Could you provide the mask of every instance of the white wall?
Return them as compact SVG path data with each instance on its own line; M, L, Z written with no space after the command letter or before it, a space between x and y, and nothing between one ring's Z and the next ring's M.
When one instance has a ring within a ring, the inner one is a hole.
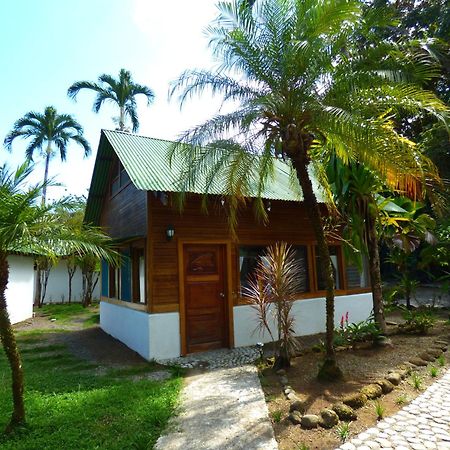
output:
M149 336L150 336L149 328L150 322L148 313L132 309L127 307L109 303L102 301L100 304L100 327L108 334L119 340L142 356L147 360L151 359L150 354Z
M295 302L292 309L295 319L294 327L296 335L301 336L325 332L325 298L317 298L315 299L303 299ZM250 305L234 306L234 323L235 345L237 347L253 345L259 342L269 342L271 339L267 332L260 334L258 330L255 331L258 325L256 312ZM363 294L348 295L335 297L335 326L339 326L340 321L342 316L349 312L349 322L358 322L368 318L372 309L372 293L365 293ZM274 323L271 329L275 337L276 336Z
M122 342L148 360L178 357L181 351L180 322L179 313L168 313L150 314L123 306L101 301L100 306L100 326L104 331ZM325 299L320 297L315 299L304 299L295 302L292 310L295 316L295 322L294 326L296 335L307 335L325 332ZM258 331L254 331L257 326L256 312L250 305L234 306L234 330L236 347L253 345L259 342L270 342L270 337L267 332L261 336ZM335 297L335 327L339 325L342 316L349 312L349 322L358 322L368 318L372 309L372 297L371 293L350 295Z
M44 303L57 303L68 302L68 281L67 264L65 260L60 260L58 264L51 269L48 281L46 294ZM72 301L77 302L81 302L82 298L82 278L81 269L78 267L72 280ZM93 299L100 299L100 280L99 280L93 292Z
M100 327L108 334L119 340L142 356L147 360L161 358L161 359L177 357L181 354L179 313L171 313L151 314L123 306L102 301L100 304Z
M33 311L33 298L34 280L33 257L24 256L8 255L9 271L9 280L6 291L6 299L8 311L10 318L12 324L23 321L32 317Z
M181 349L180 321L178 312L174 312L170 313L161 313L149 315L150 323L150 357L153 359L162 358L160 359L171 358L180 356Z

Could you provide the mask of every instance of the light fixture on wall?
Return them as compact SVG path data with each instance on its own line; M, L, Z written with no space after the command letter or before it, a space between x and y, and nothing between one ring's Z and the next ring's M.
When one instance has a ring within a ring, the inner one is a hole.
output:
M269 213L271 210L271 208L272 206L270 201L267 202L267 206L266 208Z
M173 238L175 233L175 229L174 229L173 225L168 225L166 229L166 237L168 241L171 241Z

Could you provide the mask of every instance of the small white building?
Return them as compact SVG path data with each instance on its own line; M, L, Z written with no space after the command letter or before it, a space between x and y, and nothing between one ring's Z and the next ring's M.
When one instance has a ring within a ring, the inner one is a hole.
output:
M34 264L33 257L20 255L8 255L9 273L9 280L6 291L6 297L7 307L11 322L13 324L26 320L32 317L33 313L34 285L34 271L33 266Z

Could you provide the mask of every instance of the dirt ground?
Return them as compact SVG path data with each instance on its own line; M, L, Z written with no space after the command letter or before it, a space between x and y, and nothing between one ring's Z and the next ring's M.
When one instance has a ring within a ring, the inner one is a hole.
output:
M92 325L87 328L85 326L86 316L82 315L73 317L68 322L53 321L47 316L38 310L34 318L13 326L16 331L31 332L43 330L43 332L35 335L41 339L43 345L60 344L66 345L71 353L78 357L87 361L96 363L103 366L114 367L126 367L144 365L149 363L145 359L122 343L104 332L98 325Z
M308 350L292 361L292 366L287 372L289 384L302 399L306 399L309 414L319 414L321 409L328 408L347 394L355 392L365 385L383 378L391 370L430 347L431 343L441 337L449 337L450 327L442 321L426 336L398 335L391 335L393 347L342 350L338 352L338 362L345 375L344 381L337 383L325 383L317 381L316 377L322 355ZM314 430L304 430L298 425L294 426L288 418L289 412L289 402L285 399L279 379L270 368L262 372L261 379L274 429L280 450L297 450L303 445L310 450L331 450L342 444L335 428L328 430L319 427ZM399 397L406 399L406 404L422 392L414 390L408 377L389 394L382 396L379 400L385 410L385 417L394 413L405 405L398 405ZM350 437L376 424L375 401L369 401L363 408L356 410L359 419L350 424ZM434 381L429 372L429 367L416 369L423 381L422 390ZM309 337L302 342L304 350L308 348L317 338ZM439 368L439 373L443 372L444 368ZM281 414L281 420L277 421Z

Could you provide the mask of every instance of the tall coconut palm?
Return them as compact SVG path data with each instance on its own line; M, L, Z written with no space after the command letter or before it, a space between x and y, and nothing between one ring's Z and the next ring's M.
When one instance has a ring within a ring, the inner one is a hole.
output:
M83 147L84 155L88 156L91 151L90 145L83 135L83 128L71 115L65 114L58 114L56 109L52 105L45 108L44 113L30 112L15 122L13 128L4 139L4 144L7 149L11 150L13 141L18 137L31 140L26 149L26 155L27 159L32 161L35 152L38 151L45 157L45 170L43 182L42 197L42 201L45 205L46 199L49 164L57 149L63 162L67 156L67 147L72 141Z
M12 374L12 395L14 408L10 422L7 429L12 430L15 426L24 424L25 420L23 368L14 333L11 324L7 308L5 292L8 284L9 276L8 254L13 253L41 254L51 258L62 255L75 254L91 254L114 262L115 253L110 246L110 239L97 229L89 228L74 231L58 220L58 216L51 213L53 208L42 204L39 207L38 202L43 186L42 184L24 190L23 186L31 172L31 166L26 162L13 175L4 167L0 168L0 339L5 353L10 365Z
M401 49L389 43L358 48L358 31L368 29L362 14L362 4L353 0L258 0L254 2L236 0L220 2L218 17L208 29L212 50L222 64L217 71L187 70L173 85L171 94L180 93L181 104L194 95L210 90L214 94L222 94L224 102L231 101L234 108L233 112L219 114L204 123L189 130L181 136L171 155L181 159L185 167L184 180L188 187L204 177L206 192L211 192L214 186L213 179L221 178L231 199L231 213L236 210L237 199L244 199L257 185L259 196L255 202L261 208L263 204L260 198L267 183L273 176L277 157L287 162L293 179L300 185L305 205L316 237L322 272L326 281L326 358L319 373L320 378L340 377L333 346L334 318L334 289L333 274L321 213L310 174L314 171L320 182L324 180L323 162L332 150L346 159L356 159L380 170L394 183L404 186L416 185L422 175L421 166L423 158L412 143L396 132L393 119L399 111L414 114L433 113L444 120L448 109L432 93L424 92L417 84L421 79L432 76L431 62L413 53L403 56Z
M98 113L101 107L104 102L110 102L119 108L118 129L123 131L126 130L126 118L128 117L132 123L132 131L137 132L139 128L139 123L137 113L137 106L135 96L142 94L147 98L147 105L150 105L154 99L154 92L148 87L134 82L131 73L125 69L121 69L119 73L119 78L115 79L111 75L105 74L100 75L98 79L98 83L87 81L81 81L73 83L69 88L67 93L70 98L75 99L81 89L88 89L94 91L97 95L93 107L94 112Z

